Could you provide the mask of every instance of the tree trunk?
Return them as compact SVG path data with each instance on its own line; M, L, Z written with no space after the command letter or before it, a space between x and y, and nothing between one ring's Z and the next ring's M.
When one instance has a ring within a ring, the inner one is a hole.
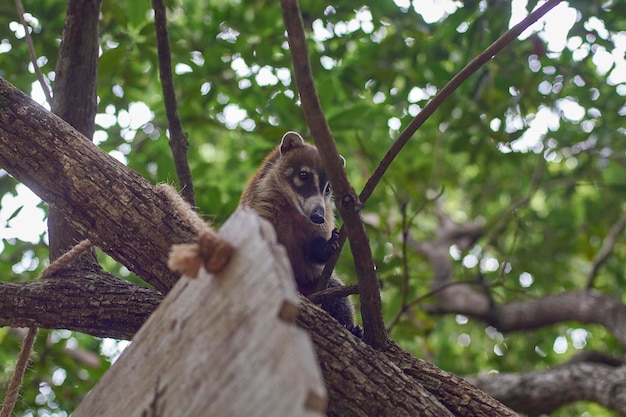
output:
M167 292L177 280L177 275L167 271L166 260L171 244L191 241L196 237L192 227L184 222L165 197L159 194L145 179L104 153L61 120L47 112L4 80L0 78L0 165L51 205L61 211L75 228L86 235L95 244L162 292ZM414 358L391 343L377 351L352 336L324 312L305 302L298 323L311 333L330 396L329 416L369 415L402 415L512 416L516 414L460 378ZM59 323L48 323L46 327L69 328L69 312L80 314L87 320L96 320L103 313L95 306L86 311L75 309L56 313ZM119 336L121 332L119 321L111 319L108 331ZM49 286L45 289L61 300L68 295ZM131 294L134 287L116 288ZM97 291L92 287L85 290L86 296ZM59 280L49 280L48 285L60 285ZM83 321L81 330L91 333ZM101 327L97 331L101 336L107 331ZM6 317L2 322L9 324L12 318ZM128 311L123 311L119 320L124 319ZM44 322L41 316L30 320ZM107 311L109 305L103 304L103 311ZM11 300L3 299L1 304Z
M66 18L55 73L55 80L53 86L53 95L52 112L63 119L91 141L95 128L95 118L97 107L97 74L99 45L98 28L101 0L68 0ZM50 260L56 259L85 237L75 230L62 214L52 207L48 215L48 228L50 247ZM97 264L94 250L90 249L79 259L86 264Z

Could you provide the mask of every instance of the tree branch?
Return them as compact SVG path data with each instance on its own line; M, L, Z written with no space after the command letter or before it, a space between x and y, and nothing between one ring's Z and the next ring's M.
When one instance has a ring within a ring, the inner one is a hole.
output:
M195 240L196 234L192 227L179 216L167 198L156 192L153 186L142 177L105 153L57 117L46 111L5 80L0 77L0 164L7 172L27 186L51 206L59 210L73 227L122 264L162 292L167 292L180 275L169 271L166 264L170 246L175 243L187 243Z
M320 304L337 298L346 297L353 294L358 294L358 284L353 284L341 286L328 288L322 291L315 292L307 297L312 302L316 304Z
M474 284L456 283L452 277L453 266L449 253L449 246L455 243L461 247L463 242L469 248L481 232L479 228L469 223L463 225L455 224L440 211L438 215L440 223L437 239L433 242L418 242L409 237L408 244L417 252L421 253L429 260L434 272L432 288L437 297L437 303L423 307L429 314L462 314L481 320L503 332L508 332L533 329L567 321L575 321L602 325L614 335L622 345L626 347L626 329L622 325L626 317L626 306L619 300L607 295L593 291L571 291L528 300L499 304L494 303L486 291L479 291L473 288ZM615 225L612 231L617 230Z
M485 397L467 383L425 362L414 358L393 344L383 351L376 351L361 343L345 331L322 310L303 300L303 309L297 322L312 335L326 381L330 378L329 390L331 408L329 415L339 415L339 409L344 406L363 408L364 415L374 415L368 404L384 404L388 395L402 387L393 376L393 367L399 367L404 374L399 381L406 386L406 395L410 397L416 385L421 385L438 398L441 404L429 402L425 405L446 415L440 407L442 403L454 415L513 415L496 402ZM137 286L101 272L84 273L77 270L64 270L45 280L29 283L0 283L0 325L23 326L33 325L50 328L65 328L104 337L130 339L161 301L162 295L155 290ZM472 383L520 412L531 412L529 398L535 398L527 391L519 393L520 386L531 389L537 386L532 392L539 395L549 389L548 394L537 399L540 408L537 413L548 413L550 409L573 401L586 400L594 401L623 414L623 403L618 403L617 398L600 395L625 379L623 368L575 361L569 371L558 368L547 372L552 374L549 384L540 378L542 373L515 375L502 374L471 379ZM367 378L344 374L349 367L368 370ZM573 383L580 384L589 378L589 386L574 387L565 383L578 373ZM345 399L344 391L358 391L361 397ZM460 383L468 397L458 398L459 389L452 388ZM96 305L100 314L85 315L85 311L93 310ZM408 411L406 405L398 410L398 416ZM558 406L544 400L559 399ZM338 358L342 358L340 364L333 366ZM386 379L390 384L379 384ZM342 401L355 401L348 405ZM609 387L602 386L604 379Z
M95 117L97 110L97 79L99 40L98 32L101 0L68 0L65 20L55 73L54 91L51 111L68 123L85 136L84 141L91 141L95 128ZM51 206L48 215L48 226L50 259L53 260L62 255L85 237L71 225L64 215ZM95 251L91 249L80 258L86 264L97 264Z
M193 241L196 230L183 220L171 203L142 178L100 150L57 117L47 112L5 81L0 78L0 165L64 214L95 243L166 293L178 277L168 272L165 263L170 244ZM326 313L304 300L299 320L301 325L311 333L332 395L353 394L331 405L330 416L345 415L347 406L371 415L415 415L414 409L424 410L420 414L474 416L513 415L509 410L459 379L409 355L391 343L381 351L372 349L352 336ZM96 271L72 276L70 271L63 271L48 279L26 284L0 284L0 323L4 325L68 328L102 336L130 337L160 301L161 294L155 290L134 286ZM363 410L373 404L381 404L381 410ZM420 386L434 395L430 397Z
M311 334L330 395L329 416L345 415L346 410L351 410L351 415L393 415L397 417L420 415L427 416L514 416L511 411L461 379L423 361L415 359L394 344L387 346L384 351L377 351L353 336L325 312L302 297L302 304L297 323ZM70 329L102 337L130 339L161 301L162 295L155 290L137 286L98 271L87 273L72 269L59 272L48 279L30 283L0 283L0 325L21 326L37 325L42 327ZM99 314L84 314L96 308ZM380 408L372 411L373 404L377 404Z
M382 314L382 306L377 278L370 246L360 214L361 204L347 177L343 165L322 110L315 88L310 66L301 14L297 0L280 0L294 67L294 72L305 117L324 162L350 242L350 246L354 259L359 285L359 292L361 300L361 313L364 330L364 341L376 348L384 346L388 340Z
M49 278L27 283L0 283L0 326L25 327L63 328L102 337L111 337L119 339L130 339L161 301L164 296L156 290L135 285L119 279L112 275L101 271L87 272L73 267L58 272ZM96 310L98 314L88 313Z
M614 247L618 240L619 236L624 230L626 227L626 215L622 215L610 229L608 234L604 240L601 248L592 261L592 267L588 275L587 282L587 287L588 289L592 288L594 280L597 275L600 268L608 258L613 250Z
M361 204L364 206L394 159L408 141L423 124L452 94L459 86L479 69L500 52L526 29L558 4L562 0L549 0L544 4L504 34L454 76L409 124L399 135L368 180L359 197ZM340 252L346 239L346 233L343 226L339 232L339 249L329 258L323 272L319 290L323 289L321 285L327 285L332 271L339 257Z
M365 204L388 168L397 155L408 141L429 117L436 111L439 106L445 102L460 85L513 41L526 29L562 1L560 0L549 0L519 23L505 33L455 75L409 124L398 136L369 179L360 195L361 201Z
M602 325L614 335L621 345L626 347L626 330L622 324L626 318L626 306L616 299L607 295L593 291L571 291L523 301L516 301L504 304L493 304L487 296L474 290L468 284L460 284L446 287L438 293L439 299L437 304L425 306L424 310L431 314L463 314L481 320L503 332L530 330L568 321Z
M24 17L25 12L23 4L21 0L15 0L15 3L19 20L25 31L25 36L32 64L37 78L49 106L52 106L52 96L49 87L37 62L37 56L31 34L30 35L29 27Z
M159 72L163 93L166 115L168 120L170 137L169 142L172 152L180 190L183 197L193 208L195 205L195 199L193 183L188 161L187 154L189 146L187 136L183 131L181 122L178 114L176 97L172 72L171 55L167 28L166 9L163 0L152 0L152 5L155 12L155 24L157 39L157 43L159 62Z
M545 415L566 404L578 401L593 401L622 415L626 415L626 392L623 388L626 372L626 366L615 367L597 363L585 362L566 363L555 368L540 372L534 372L515 374L511 373L481 376L467 379L473 384L520 413L531 415Z

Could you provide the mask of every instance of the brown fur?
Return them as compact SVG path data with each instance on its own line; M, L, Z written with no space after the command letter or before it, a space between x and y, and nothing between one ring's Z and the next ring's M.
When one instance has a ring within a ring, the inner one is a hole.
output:
M312 293L315 289L325 263L332 252L337 249L338 236L335 227L335 218L332 208L330 191L322 161L317 148L304 142L300 135L294 132L287 132L280 144L267 156L259 169L249 181L241 197L240 203L253 209L262 217L271 222L276 232L278 241L286 248L299 291L305 295ZM347 298L332 301L321 306L357 335L359 327L354 325L354 313L352 307ZM339 278L333 275L329 286L343 285ZM303 179L302 172L308 173L308 179Z

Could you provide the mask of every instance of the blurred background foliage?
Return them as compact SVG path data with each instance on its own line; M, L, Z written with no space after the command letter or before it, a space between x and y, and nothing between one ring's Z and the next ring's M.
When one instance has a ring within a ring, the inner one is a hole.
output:
M383 291L384 317L390 323L399 311L402 296L410 300L429 293L433 273L428 261L403 245L403 229L414 239L428 241L436 237L435 199L456 222L475 221L487 234L468 250L451 247L456 280L481 279L492 287L496 302L519 300L585 287L590 266L611 226L626 212L626 131L624 127L626 84L626 3L621 1L569 1L551 12L553 19L535 26L472 77L425 123L400 154L363 210ZM340 152L346 157L349 177L358 192L399 132L460 69L536 5L535 1L449 1L434 3L403 0L347 1L338 6L315 0L300 1L309 37L309 50L318 93ZM233 212L246 181L287 129L307 134L292 76L290 57L278 2L168 0L170 38L180 116L190 142L190 162L200 211L219 225ZM166 135L167 126L158 76L153 17L149 2L102 1L96 143L153 182L176 182ZM419 308L433 299L426 297L394 326L390 335L410 352L460 376L492 371L522 372L556 366L581 349L593 349L622 357L624 348L602 327L570 322L523 333L503 334L463 315L429 316ZM126 343L63 331L42 331L17 411L18 415L68 415L103 373ZM44 203L32 203L24 188L0 170L0 275L4 281L34 280L47 263ZM42 102L13 2L0 3L0 75ZM41 69L52 83L66 9L59 0L23 0ZM626 251L623 236L595 280L595 289L624 298ZM23 335L13 328L0 328L0 387L6 387ZM594 404L582 403L565 407L552 415L612 415ZM352 259L345 249L337 269L347 282L354 282ZM105 255L100 255L104 267L119 276L140 281ZM403 294L403 276L410 282Z

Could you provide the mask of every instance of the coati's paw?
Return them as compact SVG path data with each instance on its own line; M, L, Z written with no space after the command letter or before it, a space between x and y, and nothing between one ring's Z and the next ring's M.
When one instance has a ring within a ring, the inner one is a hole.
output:
M337 229L334 229L329 240L325 240L324 238L320 237L314 238L311 242L310 253L310 257L314 262L323 263L327 262L330 257L339 247L339 233Z
M331 254L338 250L340 245L339 232L336 228L332 231L330 239L325 243L330 247Z
M363 337L363 330L361 326L356 324L352 326L346 326L349 331L355 336L360 339L364 338Z

